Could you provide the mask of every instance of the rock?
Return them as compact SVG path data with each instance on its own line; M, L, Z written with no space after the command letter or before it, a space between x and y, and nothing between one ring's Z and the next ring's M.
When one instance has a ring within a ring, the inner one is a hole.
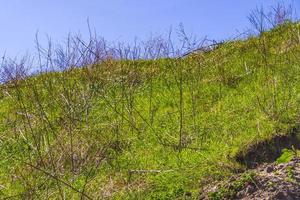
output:
M277 169L280 169L284 168L285 165L283 164L279 164L277 167Z
M268 166L265 171L268 173L272 172L274 170L273 166Z

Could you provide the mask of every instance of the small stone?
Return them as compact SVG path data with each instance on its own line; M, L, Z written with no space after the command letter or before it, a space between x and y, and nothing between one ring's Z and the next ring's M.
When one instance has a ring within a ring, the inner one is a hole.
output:
M245 192L246 194L250 194L254 192L254 188L250 185L246 188Z
M279 169L285 168L284 167L285 165L284 164L280 164L276 167Z
M265 171L268 173L270 173L275 169L271 166L268 166Z
M276 188L274 187L270 187L269 191L271 192L275 192L276 190Z
M286 196L285 192L280 191L275 195L275 199L276 198L282 199L286 197Z
M236 198L240 199L241 198L244 196L242 191L240 191L236 194Z

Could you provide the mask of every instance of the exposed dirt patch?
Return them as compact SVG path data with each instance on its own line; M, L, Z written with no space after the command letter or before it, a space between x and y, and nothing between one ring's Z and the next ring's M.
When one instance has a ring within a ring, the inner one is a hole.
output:
M300 149L300 127L295 127L286 135L278 135L268 140L257 143L245 149L236 156L236 160L240 163L246 166L249 169L243 173L237 174L227 180L208 185L202 189L201 194L199 199L213 199L217 200L222 199L244 199L248 200L257 199L300 199L300 151L295 149Z
M281 200L285 199L289 200L300 199L300 158L293 158L290 162L282 164L264 164L243 174L236 175L227 181L220 183L215 186L203 191L199 199L238 199L251 200L255 199L259 200L268 199Z
M236 194L236 198L239 199L284 199L288 200L289 199L300 199L300 159L294 159L287 163L278 165L274 164L268 164L260 166L256 171L257 174L254 182L248 185Z
M260 164L265 163L271 163L273 162L280 156L283 149L289 149L293 148L300 149L299 127L296 127L291 130L289 134L285 135L281 135L275 136L269 140L263 141L248 147L247 149L237 154L236 159L238 162L244 165L248 168L252 169L258 167Z

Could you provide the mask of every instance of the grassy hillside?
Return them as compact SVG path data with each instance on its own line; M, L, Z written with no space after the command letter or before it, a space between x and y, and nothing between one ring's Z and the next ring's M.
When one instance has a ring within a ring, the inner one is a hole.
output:
M0 114L0 198L25 199L170 199L195 199L199 194L200 188L207 183L225 178L245 167L234 159L239 152L244 151L246 147L279 134L285 134L298 123L300 104L300 24L288 22L256 37L251 37L246 40L229 41L208 52L198 52L183 58L174 58L151 60L124 60L118 61L108 60L100 64L58 72L51 72L27 78L23 80L15 80L1 86Z

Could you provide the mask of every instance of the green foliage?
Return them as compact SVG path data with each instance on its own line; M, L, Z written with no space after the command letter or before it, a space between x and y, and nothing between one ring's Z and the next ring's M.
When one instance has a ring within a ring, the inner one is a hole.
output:
M294 157L298 155L299 151L297 150L283 149L282 152L281 156L278 159L277 157L276 164L287 163L291 161Z

